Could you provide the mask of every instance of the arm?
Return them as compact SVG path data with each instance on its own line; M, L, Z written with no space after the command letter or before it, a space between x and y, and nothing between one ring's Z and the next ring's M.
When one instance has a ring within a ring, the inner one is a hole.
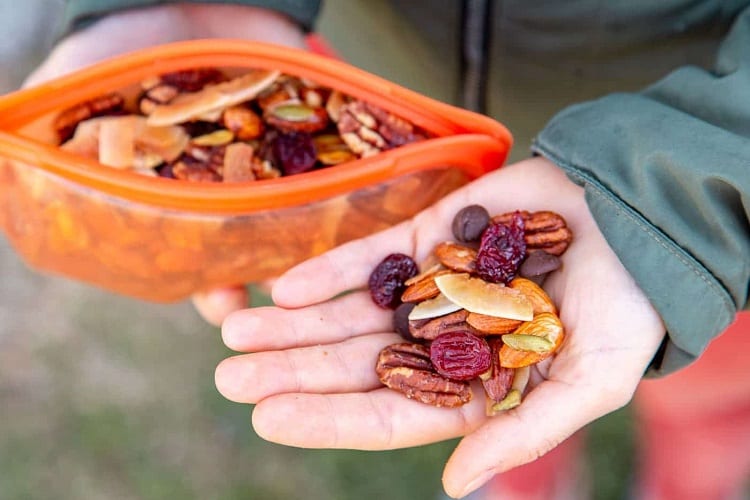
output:
M569 108L553 119L536 140L534 150L562 167L573 181L584 187L589 208L608 242L664 320L669 335L662 357L651 366L660 373L673 371L698 357L712 339L731 323L737 310L747 306L750 275L749 174L750 141L750 8L741 14L721 47L715 70L710 72L691 67L682 68L639 94L619 94Z

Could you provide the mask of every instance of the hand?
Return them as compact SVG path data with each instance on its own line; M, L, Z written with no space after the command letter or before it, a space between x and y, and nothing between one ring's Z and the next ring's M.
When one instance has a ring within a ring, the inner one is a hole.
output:
M503 168L470 184L405 223L375 235L343 245L290 270L275 283L272 293L277 306L237 312L227 317L222 332L225 343L236 351L253 352L224 360L216 369L216 384L221 393L233 401L255 404L252 421L256 432L265 439L282 444L310 448L388 449L415 446L463 436L444 469L443 484L448 495L462 497L480 486L493 475L538 458L584 425L628 403L666 331L658 316L605 241L588 211L581 188L569 181L561 170L544 158L534 158ZM559 353L534 368L533 387L518 408L493 417L486 417L481 388L475 388L473 402L457 409L441 409L415 402L381 385L373 370L380 349L401 339L391 331L391 313L375 306L364 287L371 271L384 256L395 251L413 255L419 263L439 241L450 238L451 218L461 207L474 203L483 204L492 214L516 210L553 210L566 217L575 239L563 257L563 267L547 279L545 287L559 308L568 336Z
M122 53L155 45L197 38L230 38L256 40L305 49L305 38L299 27L286 17L273 11L260 8L214 4L175 4L141 9L126 10L109 15L86 29L69 35L53 48L48 56L24 83L25 87L32 86ZM218 326L229 313L247 307L250 299L246 287L240 284L194 294L192 300L197 311L208 323Z

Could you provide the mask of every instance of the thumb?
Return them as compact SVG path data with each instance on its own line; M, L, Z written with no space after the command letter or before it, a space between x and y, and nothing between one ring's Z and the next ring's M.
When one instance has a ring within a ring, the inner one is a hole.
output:
M582 394L585 390L563 382L548 380L535 387L517 408L491 418L475 431L462 439L448 461L443 474L443 485L447 494L454 498L462 498L483 485L494 475L535 460L555 447L579 429L610 410L600 410L603 400Z

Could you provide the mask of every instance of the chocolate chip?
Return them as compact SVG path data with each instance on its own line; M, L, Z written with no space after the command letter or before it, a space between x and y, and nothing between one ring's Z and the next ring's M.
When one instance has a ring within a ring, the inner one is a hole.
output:
M520 276L530 279L542 279L549 273L558 269L561 265L561 260L556 256L540 250L530 252L519 268L519 272Z
M489 224L490 216L487 210L482 205L469 205L460 210L455 216L453 220L452 227L453 235L458 241L465 242L470 242L478 240Z
M403 303L395 309L393 317L393 326L395 331L407 340L415 340L409 330L409 323L408 316L416 304L414 303Z

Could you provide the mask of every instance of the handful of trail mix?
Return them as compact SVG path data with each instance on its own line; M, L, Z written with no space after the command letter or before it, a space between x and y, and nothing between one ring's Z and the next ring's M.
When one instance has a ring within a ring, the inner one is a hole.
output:
M572 234L562 216L550 211L533 212L519 211L491 216L483 206L471 205L459 210L453 221L452 228L455 240L438 243L427 262L420 267L411 257L403 254L390 254L370 274L369 286L372 299L381 307L394 309L394 327L407 341L388 346L380 352L375 369L380 380L386 386L420 402L440 407L458 407L472 400L471 380L480 379L486 395L488 416L520 405L527 385L531 366L549 357L559 349L566 335L555 305L541 286L544 277L560 268L560 258L572 240Z

